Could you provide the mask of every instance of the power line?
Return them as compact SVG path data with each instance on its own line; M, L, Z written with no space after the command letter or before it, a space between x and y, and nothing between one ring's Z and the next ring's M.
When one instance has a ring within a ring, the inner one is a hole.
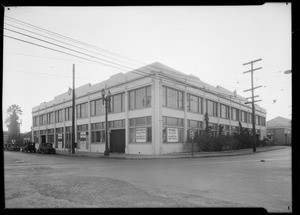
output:
M31 31L12 25L5 23L3 24L5 24L15 28L17 28L27 32L31 33L47 38L61 43L66 44L70 46L78 48L92 53L102 56L115 60L120 61L124 63L128 63L126 62L121 60L105 55L89 50L81 47L76 46L72 44L61 41L47 36Z
M100 64L112 67L123 70L125 69L123 69L109 65L108 65L94 61L90 59L84 58L73 54L58 50L48 47L38 44L24 40L17 38L6 35L3 36L16 40L23 42L28 43L32 45L38 46L44 48L54 51L69 55L75 57L90 61Z
M59 52L65 54L80 58L85 59L83 60L88 60L97 63L102 64L104 63L99 63L99 62L88 59L75 55L65 52L61 51L51 48L41 45L27 41L17 38L5 35L4 36L6 37L17 40L34 45L44 48ZM197 88L211 93L216 94L216 93L213 93L213 91L209 89L201 88L197 87ZM144 74L138 73L141 75L145 77L148 77ZM170 77L165 77L163 78L168 79L170 80ZM222 95L222 94L218 92L217 91L217 95ZM228 95L224 94L223 95L223 96L227 96L229 99ZM187 84L183 82L184 86L185 85ZM235 98L230 97L231 99L235 99ZM170 83L174 83L171 81L169 81ZM173 79L171 78L171 80L175 80ZM169 80L164 80L167 81L168 83L168 81ZM177 81L179 80L174 79ZM238 99L236 99L236 100L240 100ZM107 65L110 66L112 65ZM157 77L152 77L155 78ZM118 69L120 69L119 67ZM133 70L132 72L134 72ZM242 101L241 99L240 101Z
M91 45L74 39L69 37L67 37L63 35L50 31L39 27L22 21L6 16L8 18L14 20L7 20L10 21L15 22L19 24L27 26L29 25L30 27L43 32L52 35L54 34L56 36L72 42L82 44L89 47L93 47L92 48L107 52L114 55L120 56L124 58L130 59L130 60L138 62L138 61L132 59L122 55L116 54L112 52L108 51L104 49L99 48ZM143 63L144 65L146 64L144 63ZM140 72L139 74L141 74ZM15 20L17 21L14 21Z
M26 34L16 31L10 29L4 28L4 29L15 33L20 34L27 37L41 41L58 47L66 49L70 51L72 51L80 54L85 55L89 57L98 59L104 61L108 63L117 64L115 65L126 67L126 66L121 65L116 63L114 63L110 61L105 60L101 58L96 57L82 52L69 48L64 46L53 43L42 39L40 39L36 37L31 36L27 34ZM106 64L102 64L107 66L109 65ZM126 68L133 69L128 67ZM116 66L115 68L117 68Z
M57 36L58 37L62 38L66 40L71 41L75 43L79 44L92 48L102 51L103 51L112 55L119 56L123 58L128 59L134 62L139 62L135 60L125 56L118 54L112 52L98 47L92 45L75 39L62 35L46 29L28 23L8 16L4 16L7 18L12 20L7 20L9 21L17 23L22 25L29 26L31 26L30 27L48 34ZM138 64L142 64L144 63L140 63Z
M60 37L67 38L69 40L76 41L78 44L78 42L82 44L82 43L86 45L87 44L80 41L75 40L71 38L67 37L64 36L45 29L41 28L38 27L25 22L23 22L19 20L17 20L18 22L25 23L27 25L33 26L35 28L42 29L42 31L50 32L52 34L59 35ZM182 79L184 80L185 78L178 76L177 77ZM198 82L191 80L188 81L194 82L198 84ZM139 74L145 73L144 71L140 73ZM152 67L156 67L154 64ZM29 31L30 32L34 33L35 32ZM53 39L53 40L58 41L58 40ZM65 43L66 44L70 45L71 44ZM81 47L75 46L78 48L79 48ZM91 57L91 55L89 55L87 56ZM107 61L107 62L112 63L112 62ZM120 66L127 67L122 65ZM98 48L96 47L92 46L95 48ZM74 50L77 52L79 51ZM172 74L175 75L176 77L176 74ZM102 59L101 59L99 60L104 60ZM116 65L120 65L120 64L118 64ZM88 45L90 46L89 43ZM82 54L81 51L80 53ZM8 18L10 18L9 16ZM11 19L13 19L12 17ZM16 20L15 18L14 20ZM38 35L40 35L39 33ZM49 38L48 36L47 38ZM50 39L52 39L51 37ZM61 42L60 40L59 42ZM63 41L62 43L64 43ZM85 48L84 50L86 50ZM73 49L72 51L74 51ZM95 53L94 51L93 53ZM113 59L115 59L114 57ZM130 69L132 69L131 67Z
M45 73L34 72L26 71L17 70L9 69L4 69L4 71L18 72L23 73L35 74L40 75L46 75L58 77L69 78L72 76L67 76L55 74ZM77 77L77 79L84 79L93 80L89 78Z
M116 65L128 68L131 70L135 70L135 73L142 75L143 71L139 71L138 69L134 69L120 64L105 60L101 58L96 57L82 52L59 45L43 40L20 32L5 28L4 29L14 32L15 33L16 33L32 38L43 42L48 43L52 45L58 46L58 47L62 48L79 53L87 56L91 58L95 58L109 63L116 64ZM119 67L111 66L112 67L120 69ZM111 65L109 65L102 63L104 65L109 66ZM126 71L128 70L121 69L122 70ZM88 60L90 59L85 59ZM93 62L95 62L94 60ZM149 74L148 72L147 74Z
M75 50L64 47L47 41L39 39L38 38L27 35L25 36L28 36L35 39L55 45L60 47L65 48L72 51L78 52L78 53L86 55L90 57L97 58L97 57L91 55L87 55L86 53L79 52ZM99 63L99 62L84 58L68 53L60 51L47 47L36 44L26 41L31 44L37 45L41 47L47 48L51 50L57 51L62 53L71 55L72 56L78 57L82 59L87 60L94 62ZM140 71L136 69L132 72L146 77L145 74L149 75L149 73L147 73L144 71ZM214 91L210 89L209 88L209 92L214 92L218 94L219 95L228 96L232 99L234 99L236 98L232 98L230 95L226 94L223 94L219 92ZM100 64L112 67L119 69L122 69L117 67L101 63ZM179 78L186 81L186 78L181 77L177 77ZM24 40L13 38L15 39L25 42ZM25 34L18 32L14 31L14 32L26 35ZM155 65L152 65L152 67L157 68ZM204 88L201 88L201 90L205 90L205 86ZM168 71L170 71L166 69L164 69L162 70ZM243 101L241 99L235 99L237 100ZM143 68L147 69L149 68L145 67ZM194 81L195 83L199 84L199 83ZM98 59L103 60L103 59L98 58ZM121 66L126 67L126 66L121 65ZM202 83L206 85L208 84L204 83ZM165 77L165 79L167 78L169 77ZM78 41L81 43L83 42ZM159 70L161 69L159 68L158 68ZM193 81L191 80L190 80L188 81ZM14 37L9 37L12 38ZM30 25L29 23L28 25ZM12 29L11 31L13 31ZM56 34L55 32L54 34ZM65 37L64 35L63 37ZM72 38L71 40L73 40ZM110 63L112 63L111 61ZM119 63L118 65L120 65ZM129 68L128 66L127 68ZM132 69L131 67L130 69ZM124 70L123 68L122 70Z
M115 68L128 72L128 71L122 68L121 68L114 66L98 62L99 61L90 60L92 59L85 58L69 53L55 49L45 46L31 42L17 38L6 35L3 35L6 37L17 40L37 46L48 49L54 51L69 55L75 57L79 58L93 62L103 65ZM136 71L132 71L140 75L142 74L137 72L139 71L137 69ZM48 43L50 43L49 41ZM144 75L143 73L142 75Z

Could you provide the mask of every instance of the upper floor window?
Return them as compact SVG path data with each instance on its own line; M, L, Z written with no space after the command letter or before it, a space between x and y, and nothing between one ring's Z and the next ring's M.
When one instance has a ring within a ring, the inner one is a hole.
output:
M43 114L39 116L39 125L46 125L47 120L46 115L47 114Z
M235 108L232 108L231 112L232 112L231 116L233 116L231 118L232 120L239 121L239 110Z
M142 108L150 107L151 105L151 86L146 86L148 87L145 87L129 91L129 110L137 109Z
M96 116L100 115L105 114L105 105L104 107L102 99L96 99L98 100L94 100L90 102L90 115L92 116Z
M187 94L187 111L188 111L196 113L202 113L202 98L197 96L191 95L193 94Z
M260 116L256 115L255 121L256 125L260 125Z
M265 117L261 117L261 126L265 126L266 120L265 122Z
M65 120L67 121L72 120L72 107L67 107L69 108L65 108Z
M76 106L77 110L76 108L76 114L77 118L84 118L88 117L88 113L87 106L88 108L88 103L86 102L87 103L83 103Z
M184 105L183 92L181 91L164 86L163 87L163 106L166 107L172 108L179 109L183 110Z
M218 103L213 101L207 100L206 101L206 108L208 115L215 116L217 117L218 115L218 110L217 105Z
M252 114L250 113L248 113L248 121L251 125L252 121Z
M55 111L55 122L62 122L63 120L63 109Z
M241 111L241 121L243 122L247 122L247 112L243 111Z
M53 112L49 112L51 113L47 113L47 123L50 124L54 123L54 117L52 116L54 116Z
M110 112L117 113L117 112L121 112L125 110L125 93L122 93L114 95L111 97L110 109Z
M36 117L33 117L33 126L38 126L38 116L34 116Z
M222 118L229 119L229 106L221 104L220 107L220 117Z

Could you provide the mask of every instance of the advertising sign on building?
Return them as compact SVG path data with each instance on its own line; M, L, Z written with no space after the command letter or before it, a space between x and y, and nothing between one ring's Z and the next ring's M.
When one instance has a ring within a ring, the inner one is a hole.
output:
M62 148L62 134L58 134L58 148Z
M177 142L179 141L178 134L178 129L176 128L167 128L167 142Z
M86 146L86 132L80 132L80 148L85 148Z
M146 142L146 128L136 128L136 142Z

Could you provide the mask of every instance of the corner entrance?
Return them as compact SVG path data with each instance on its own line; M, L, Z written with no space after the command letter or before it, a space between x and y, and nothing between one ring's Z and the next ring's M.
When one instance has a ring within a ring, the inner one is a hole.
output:
M110 133L110 152L114 152L125 153L125 129L118 129L116 130L111 130Z

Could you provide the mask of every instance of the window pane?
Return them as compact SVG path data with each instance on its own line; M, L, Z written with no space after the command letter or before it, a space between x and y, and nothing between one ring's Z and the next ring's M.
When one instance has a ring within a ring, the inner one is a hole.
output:
M177 91L170 88L167 88L167 106L173 108L177 108L178 100L178 96Z
M129 119L129 126L134 126L134 121L136 120L132 119Z
M177 126L177 118L170 117L166 117L167 119L167 123L165 124L169 125L172 125Z
M145 125L146 124L146 120L145 122L146 118L144 117L138 117L140 118L136 118L135 121L135 125L137 126L141 125Z
M119 95L115 95L112 97L113 101L113 108L112 112L121 112L122 108L121 104L122 106L121 94L117 94Z
M151 116L147 116L146 119L146 123L147 125L151 125L152 121Z
M213 115L213 102L208 100L207 101L207 111L208 115Z
M121 99L122 101L121 104L122 102L121 106L121 110L124 111L125 111L125 93L123 93L121 95L122 99Z
M105 130L102 130L101 133L101 142L105 142L106 135Z
M129 109L135 109L135 104L134 106L135 102L135 91L133 90L134 91L130 91L129 94Z
M87 106L88 108L88 103L85 103L81 105L82 110L81 117L84 118L88 117L88 113Z
M202 98L199 98L199 102L198 100L199 104L198 107L199 105L199 113L203 113L202 110Z
M114 121L114 128L121 128L122 126L122 120L116 120L118 121Z
M136 108L139 108L146 107L146 92L145 88L141 88L141 89L136 90L136 103L135 101Z
M190 94L189 99L190 108L189 108L191 112L193 112L197 113L198 111L198 107L199 103L198 101L198 97L191 95Z
M151 106L151 86L148 86L146 89L146 105L147 107Z
M184 103L183 96L183 92L179 91L178 90L178 94L179 98L178 97L179 103L178 104L179 106L178 107L179 109L183 109Z
M135 129L134 128L130 128L129 131L129 141L130 143L134 143L135 141Z
M218 103L214 102L213 103L214 108L213 115L214 116L218 116L218 112L217 114L218 110L218 106L217 108Z
M147 127L147 142L151 142L152 140L152 131L151 127Z
M166 88L164 85L163 90L163 106L167 106L166 100L167 100Z

